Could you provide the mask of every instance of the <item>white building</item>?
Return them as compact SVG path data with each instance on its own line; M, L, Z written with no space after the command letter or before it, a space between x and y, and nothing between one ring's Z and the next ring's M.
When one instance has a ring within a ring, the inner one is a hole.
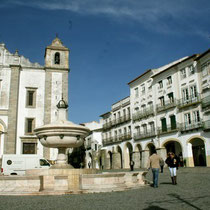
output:
M46 47L45 54L45 66L42 66L37 63L32 63L24 57L19 55L17 51L13 54L6 49L5 44L0 44L0 159L3 154L39 154L44 156L49 159L55 159L57 151L52 149L43 148L33 132L34 127L42 126L55 120L57 112L56 106L62 95L67 102L68 96L68 83L69 61L69 49L63 45L59 38L56 37L53 41L51 45Z
M85 165L86 168L98 168L96 169L102 168L102 160L100 157L100 153L99 155L102 145L102 122L100 121L101 122L91 121L93 122L84 123L83 125L89 128L91 132L90 133L85 139L84 145L85 147L86 152Z
M164 159L168 151L172 151L178 156L183 157L185 165L191 167L201 165L205 165L210 166L210 119L209 115L210 97L209 85L210 73L210 50L208 50L200 55L193 55L189 57L185 57L169 64L156 69L150 69L135 79L128 83L130 87L130 108L132 116L132 123L130 123L132 134L132 139L128 140L123 143L109 142L109 140L104 141L104 148L106 155L107 162L116 162L121 161L121 165L124 169L129 167L128 163L132 158L135 162L135 168L146 167L147 159L155 148ZM103 134L105 139L109 138L109 134L113 133L115 128L112 126L108 132L104 129ZM107 120L112 112L102 115L105 128L108 122ZM108 164L106 168L111 168ZM109 160L112 155L112 161Z

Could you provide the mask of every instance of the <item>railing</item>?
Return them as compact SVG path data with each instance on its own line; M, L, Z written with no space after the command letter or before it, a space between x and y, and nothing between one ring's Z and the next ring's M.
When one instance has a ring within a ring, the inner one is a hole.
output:
M134 137L133 135L134 140L138 140L148 138L154 136L156 136L155 130L151 130L153 131L149 130L146 132L138 132L134 133Z
M153 107L148 107L150 108L146 108L141 111L137 111L134 115L133 113L133 117L132 115L134 121L137 120L148 117L149 116L154 114L154 110Z
M112 121L110 121L104 124L103 125L103 129L108 129L112 127Z
M206 130L210 130L210 120L206 121L203 123L203 129Z
M203 123L201 119L199 122L195 121L192 121L190 124L186 123L181 123L180 126L180 131L182 132L191 130L198 129L203 127Z
M176 124L172 126L170 125L165 126L167 127L158 127L157 131L158 135L165 134L166 133L175 132L179 130L179 124Z
M103 129L105 130L111 128L113 126L126 122L132 119L131 118L130 114L129 113L128 115L124 115L124 116L117 118L116 119L103 124Z
M205 108L210 105L210 94L209 96L202 98L201 102L202 100L202 108Z
M201 98L200 94L197 93L196 96L192 96L192 95L187 98L189 99L183 98L179 100L178 101L178 105L177 103L178 107L179 108L183 108L181 107L189 106L193 104L195 104L201 102Z
M103 145L107 145L116 143L121 142L125 140L128 140L132 138L131 135L131 133L129 132L122 134L107 138L104 138L102 142L103 142Z
M158 104L156 107L157 112L159 112L172 108L176 106L176 104L177 104L175 99L172 101L167 101L163 104Z

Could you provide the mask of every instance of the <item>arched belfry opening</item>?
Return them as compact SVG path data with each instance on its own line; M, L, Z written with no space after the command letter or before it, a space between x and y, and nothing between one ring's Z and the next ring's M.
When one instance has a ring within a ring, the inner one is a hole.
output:
M55 54L54 60L54 64L60 64L60 54L61 53L57 52Z

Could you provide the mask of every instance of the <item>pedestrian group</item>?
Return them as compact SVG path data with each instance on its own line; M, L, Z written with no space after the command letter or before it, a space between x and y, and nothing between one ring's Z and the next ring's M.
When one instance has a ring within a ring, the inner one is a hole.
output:
M161 168L161 173L163 173L163 168L165 163L168 165L172 182L173 185L176 185L177 183L177 171L179 164L179 159L173 152L169 152L165 161L157 154L156 150L154 150L152 155L149 157L147 167L148 171L151 168L153 176L153 187L155 188L159 187L158 186L159 168Z

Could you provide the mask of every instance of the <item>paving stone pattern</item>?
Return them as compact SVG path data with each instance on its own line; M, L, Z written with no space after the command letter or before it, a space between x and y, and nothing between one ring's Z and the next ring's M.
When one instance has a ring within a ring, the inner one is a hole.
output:
M106 209L121 210L134 210L138 209L149 210L163 210L167 209L182 210L194 209L201 210L199 209L205 210L210 209L210 168L204 168L201 167L197 168L180 168L178 171L178 185L171 185L171 181L169 176L169 172L167 168L165 169L163 174L160 174L159 181L159 188L153 188L149 186L138 189L119 192L105 193L83 194L73 195L73 194L58 196L54 195L50 196L47 195L43 196L0 196L0 209L11 209L9 210L18 209L60 209L81 210L85 209L89 210L98 209L102 210ZM147 177L151 181L152 175L150 170Z

